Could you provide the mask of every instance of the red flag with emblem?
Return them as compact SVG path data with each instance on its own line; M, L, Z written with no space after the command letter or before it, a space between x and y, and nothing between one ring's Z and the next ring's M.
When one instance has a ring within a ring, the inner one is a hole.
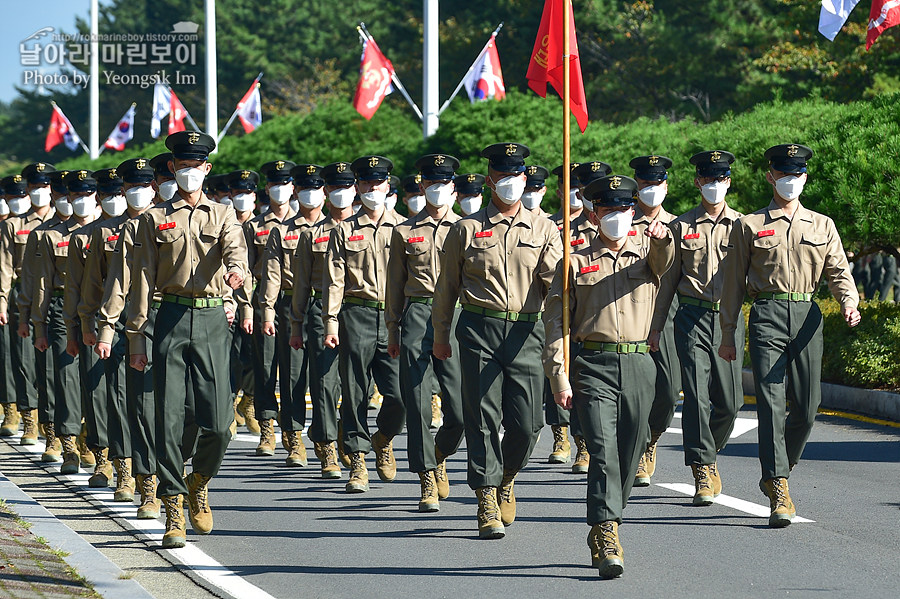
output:
M361 61L360 77L353 101L354 108L367 120L371 119L379 107L385 97L393 91L391 81L394 74L394 69L391 63L380 50L374 39L369 39L365 42Z
M870 12L869 22L867 27L866 50L869 50L879 36L887 29L893 26L900 24L900 0L873 0Z
M168 132L169 135L181 131L185 131L186 129L184 121L188 113L178 98L173 90L171 90Z

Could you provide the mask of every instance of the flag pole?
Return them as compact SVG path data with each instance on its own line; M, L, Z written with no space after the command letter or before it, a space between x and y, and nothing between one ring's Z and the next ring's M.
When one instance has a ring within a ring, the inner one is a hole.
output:
M392 82L396 85L401 94L407 101L410 105L419 119L424 122L424 117L421 111L409 95L402 83L400 81L395 72L394 72L391 77ZM357 27L357 30L360 36L361 41L370 41L372 37L365 27L365 24L361 22Z
M470 73L472 72L476 65L487 52L491 46L495 41L495 39L503 26L503 22L501 22L492 34L490 38L464 75L460 82L449 98L444 103L441 107L438 113L439 115L447 109L452 101L456 97L463 87Z
M90 151L88 147L78 135L78 140L80 145L85 152L90 157ZM54 111L62 112L58 107L54 100L51 100L51 104L53 107Z
M216 139L217 146L237 116L240 109L236 107L234 111L227 122L222 130L219 134ZM260 79L263 75L263 72L260 72L256 79L254 80L253 85L258 87Z
M567 377L570 371L570 303L569 292L570 250L570 199L569 201L571 179L570 170L570 78L570 47L569 28L571 5L570 0L563 0L564 9L563 14L564 35L563 40L563 107L564 111L563 120L563 172L564 176L562 201L563 207L563 261L562 296L562 322L564 367Z

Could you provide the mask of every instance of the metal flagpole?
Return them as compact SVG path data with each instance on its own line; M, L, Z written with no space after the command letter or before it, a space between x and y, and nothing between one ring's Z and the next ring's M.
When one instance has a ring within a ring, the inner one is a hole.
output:
M99 40L99 31L98 0L91 0L90 14L91 24L90 51L90 82L89 86L90 104L89 155L92 160L99 156Z
M230 117L226 124L222 130L218 135L216 139L216 143L218 144L224 136L231 125L237 116L240 108L236 108ZM254 80L253 85L258 87L260 79L263 75L263 72L260 72L256 79Z
M448 99L444 103L441 107L438 113L439 115L447 109L452 101L456 97L463 87L469 75L494 42L497 35L503 26L502 21L492 34L490 38L465 74L456 88Z
M438 0L423 0L423 24L424 28L423 45L423 107L424 111L423 124L423 137L427 139L437 131L439 124L439 15Z
M215 0L205 0L205 31L207 44L205 62L206 86L206 126L207 132L210 136L215 135L217 128L217 58L215 8ZM213 153L218 152L218 147L213 149ZM191 121L197 130L196 124ZM217 140L217 147L219 140L221 136Z
M568 377L570 370L570 303L569 292L570 250L570 151L570 68L569 56L570 52L569 26L571 5L570 0L563 0L564 7L563 20L564 33L563 44L563 85L564 89L563 98L564 102L563 131L563 169L564 177L562 202L564 219L563 232L563 251L562 318L564 365L565 371Z
M392 81L397 87L401 94L408 102L420 120L424 121L423 113L411 98L395 73L392 73ZM367 30L364 23L361 22L357 29L362 41L368 41L373 39L371 35Z

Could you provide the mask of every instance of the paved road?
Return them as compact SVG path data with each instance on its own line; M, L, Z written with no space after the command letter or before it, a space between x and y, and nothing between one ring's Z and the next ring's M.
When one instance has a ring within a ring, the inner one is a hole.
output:
M900 429L820 416L803 461L792 474L791 489L800 515L812 522L799 522L781 531L767 528L767 501L759 490L754 406L745 406L739 432L719 458L724 484L722 503L704 508L691 507L692 480L682 455L679 419L662 439L654 485L634 491L620 532L625 550L625 576L617 581L601 581L590 565L585 526L584 477L570 473L568 467L542 464L551 447L549 429L545 429L531 463L517 481L518 518L502 541L477 540L474 496L465 484L465 454L450 458L451 495L438 514L417 513L418 479L403 470L392 484L378 481L372 466L372 491L361 495L343 494L343 481L321 481L312 451L310 468L287 469L281 449L274 458L255 457L253 439L243 433L231 446L220 474L212 483L211 499L217 528L209 537L187 536L191 545L273 597L468 597L499 591L525 597L553 594L565 597L608 591L619 597L691 596L698 597L818 596L825 595L897 597L896 567L900 557ZM397 440L399 465L406 464L403 435ZM252 589L236 595L254 597Z

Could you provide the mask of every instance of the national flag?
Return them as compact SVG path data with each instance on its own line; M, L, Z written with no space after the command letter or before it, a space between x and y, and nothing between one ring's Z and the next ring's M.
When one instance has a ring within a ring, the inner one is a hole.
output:
M464 85L472 103L489 99L501 100L505 98L505 89L496 41L496 34L493 34L487 45L487 51L482 54L467 77Z
M545 0L542 17L526 77L530 88L541 97L546 97L546 87L549 82L560 96L564 96L563 30L564 2L570 3L568 28L570 41L570 106L581 131L585 131L588 121L587 107L577 42L574 18L570 0Z
M169 114L168 134L171 135L177 132L186 130L184 123L184 121L187 115L187 112L180 100L176 95L173 89L171 90L170 104L171 108Z
M45 152L49 152L52 148L63 142L69 150L74 151L79 147L81 141L77 133L71 123L58 106L53 103L53 112L47 136L45 142Z
M855 7L859 0L822 0L818 29L821 34L830 40L833 41L847 20L851 12Z
M360 77L353 101L354 108L367 120L372 118L385 97L393 91L391 81L394 74L394 69L390 61L383 55L374 39L368 39L364 44L361 60Z
M115 128L110 134L104 144L104 147L120 151L124 150L125 144L133 138L134 132L135 105L133 104L119 121Z
M157 83L154 86L153 104L150 129L151 135L154 139L159 137L161 133L161 120L166 116L170 114L171 106L171 98L172 94L169 88L165 84Z
M246 133L251 133L262 123L261 98L259 88L259 79L257 78L237 105L237 114Z
M879 36L887 29L893 26L900 24L900 0L873 0L871 8L868 26L866 42L866 49L869 50Z

